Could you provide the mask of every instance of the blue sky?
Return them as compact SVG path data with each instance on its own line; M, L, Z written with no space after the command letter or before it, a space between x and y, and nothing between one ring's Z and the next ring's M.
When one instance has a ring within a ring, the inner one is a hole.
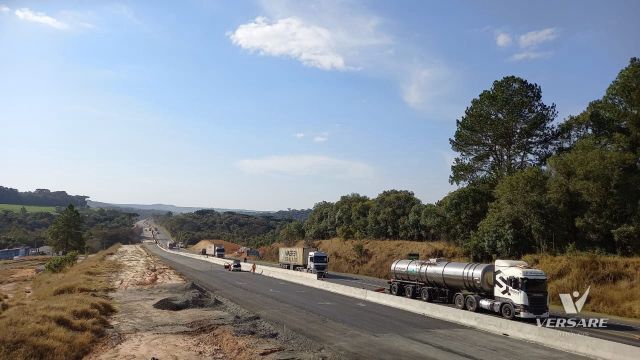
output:
M93 200L124 203L168 203L180 205L259 209L306 208L321 200L335 201L340 195L355 192L373 196L386 189L409 189L425 202L434 202L455 188L448 183L452 154L448 141L455 131L455 123L471 100L498 78L513 74L541 85L545 102L556 103L561 119L582 110L590 101L601 96L606 87L632 56L640 56L639 2L538 1L534 2L493 1L483 2L371 1L187 1L175 2L0 1L0 184L26 190L44 187L91 196Z

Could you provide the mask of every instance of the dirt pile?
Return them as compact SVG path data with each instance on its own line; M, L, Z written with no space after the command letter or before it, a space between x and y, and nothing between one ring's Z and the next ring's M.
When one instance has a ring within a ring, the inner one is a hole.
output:
M162 310L178 311L191 308L213 307L221 303L216 298L211 298L208 293L192 282L185 287L185 293L178 296L164 298L153 304L154 308Z

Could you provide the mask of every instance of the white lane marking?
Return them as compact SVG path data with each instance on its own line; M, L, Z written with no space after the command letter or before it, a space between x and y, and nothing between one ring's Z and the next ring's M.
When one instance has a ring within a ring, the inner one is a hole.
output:
M300 293L304 293L307 291L305 290L297 290L295 292Z
M355 304L358 306L366 307L366 304L359 302Z
M319 305L332 305L335 303L329 302L318 302Z
M242 282L236 281L237 284L242 285L246 285L246 283Z
M278 290L270 289L270 292L274 292L277 293L281 291Z

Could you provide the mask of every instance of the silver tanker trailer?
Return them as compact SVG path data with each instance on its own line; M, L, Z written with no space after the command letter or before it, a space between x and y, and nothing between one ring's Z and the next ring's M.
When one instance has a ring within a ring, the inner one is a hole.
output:
M403 295L410 298L418 297L427 302L435 301L445 303L454 303L457 308L475 312L482 309L498 313L509 320L515 317L524 318L545 318L549 316L548 305L547 278L543 271L531 268L524 261L504 260L496 260L494 264L448 262L440 258L427 260L395 260L391 266L391 278L389 282L389 292L394 295Z

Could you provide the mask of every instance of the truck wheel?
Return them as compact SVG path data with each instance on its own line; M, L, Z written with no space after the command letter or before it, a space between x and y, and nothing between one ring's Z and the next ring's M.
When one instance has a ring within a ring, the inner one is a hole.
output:
M404 290L405 292L405 297L410 298L415 298L415 287L413 286L406 286Z
M421 299L426 302L431 302L432 300L431 295L428 288L422 288L421 293Z
M472 312L477 312L478 310L478 302L475 296L473 295L468 295L465 300L466 309Z
M454 296L454 303L456 308L461 309L465 309L465 305L464 296L462 293L456 293Z
M390 287L390 293L393 295L399 295L399 288L398 283L392 283Z
M515 315L515 310L512 304L510 303L506 303L502 305L501 309L501 313L503 317L509 320L513 319Z

